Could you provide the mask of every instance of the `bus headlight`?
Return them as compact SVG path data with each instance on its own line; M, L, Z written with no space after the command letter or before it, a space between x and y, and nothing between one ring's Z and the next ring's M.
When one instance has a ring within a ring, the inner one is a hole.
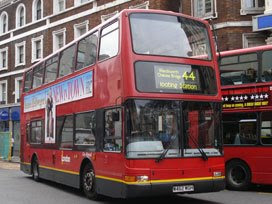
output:
M221 177L222 176L222 172L216 171L214 172L213 173L213 177Z
M142 176L136 176L136 181L139 182L147 182L149 178L147 177L149 176L144 175Z

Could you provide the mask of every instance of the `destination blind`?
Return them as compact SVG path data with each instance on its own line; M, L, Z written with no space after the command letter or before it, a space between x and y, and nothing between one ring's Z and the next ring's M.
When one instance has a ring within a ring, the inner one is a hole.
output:
M143 92L148 92L171 93L186 93L193 94L191 93L204 94L216 94L217 92L215 74L212 68L203 66L192 65L178 64L166 63L144 62L138 62L135 64L136 82L136 87L138 91Z

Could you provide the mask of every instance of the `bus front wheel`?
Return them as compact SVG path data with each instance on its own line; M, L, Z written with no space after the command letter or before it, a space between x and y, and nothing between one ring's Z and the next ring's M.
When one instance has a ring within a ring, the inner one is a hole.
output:
M36 157L33 161L32 166L32 174L33 178L35 181L39 181L40 180L39 169L39 165Z
M250 170L247 164L242 161L236 160L234 160L227 163L226 168L226 184L228 189L232 190L236 190L240 191L247 190L251 182L251 175Z
M95 173L90 163L87 163L83 169L83 170L81 178L82 179L81 183L83 191L87 198L94 200L97 200L98 198L98 194L96 193L95 178Z

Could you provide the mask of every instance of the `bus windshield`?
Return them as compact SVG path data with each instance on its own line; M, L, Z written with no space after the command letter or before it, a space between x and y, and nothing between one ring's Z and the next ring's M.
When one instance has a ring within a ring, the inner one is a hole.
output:
M219 108L220 104L215 103L197 102L174 101L166 100L128 100L126 107L127 128L126 135L126 152L128 158L156 158L160 156L165 149L169 149L165 157L197 157L202 156L198 149L202 148L205 153L209 156L216 156L220 155L220 146L221 146L219 118Z
M207 29L205 25L200 22L185 18L177 16L158 14L135 13L130 15L130 20L132 36L133 47L134 51L138 54L152 55L169 56L178 57L193 58L205 60L211 60L211 50L209 45L209 41Z

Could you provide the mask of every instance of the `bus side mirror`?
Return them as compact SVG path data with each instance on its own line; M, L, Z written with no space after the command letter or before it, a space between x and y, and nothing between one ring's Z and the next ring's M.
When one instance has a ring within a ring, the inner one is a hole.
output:
M115 112L112 112L112 121L119 121L120 120L119 111Z

